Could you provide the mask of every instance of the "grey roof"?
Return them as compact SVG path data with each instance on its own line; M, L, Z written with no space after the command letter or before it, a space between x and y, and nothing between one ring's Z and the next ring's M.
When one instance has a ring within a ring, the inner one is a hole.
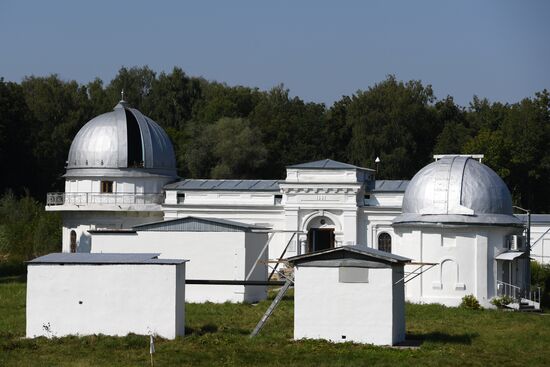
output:
M210 190L215 191L255 191L278 192L280 191L279 184L283 180L225 180L203 179L187 179L178 181L164 186L165 189L169 190L173 189L191 191L195 190L200 191L206 191Z
M531 224L536 224L534 223L541 224L550 224L550 214L531 214ZM519 218L522 222L526 224L528 220L526 214L515 214L515 216Z
M393 224L479 224L520 226L521 222L518 218L512 215L512 202L510 193L504 182L493 170L474 159L462 156L447 156L426 166L417 173L408 185L403 199L402 214L393 220Z
M376 180L374 189L370 192L405 192L406 189L410 181L408 180Z
M112 111L95 117L83 126L74 138L69 151L67 166L67 176L78 176L83 175L82 169L99 169L128 168L134 162L128 162L128 127L127 115L131 115L137 121L140 141L135 144L141 144L143 167L138 167L145 171L151 170L155 173L176 177L176 164L173 146L167 134L158 124L135 109L128 108L125 102L121 101Z
M141 231L152 231L175 232L249 232L253 230L265 230L269 228L260 226L216 218L204 218L190 216L186 217L149 223L133 226L134 230Z
M142 264L146 265L150 264L169 265L174 265L183 263L189 261L182 259L158 259L159 253L50 253L27 262L31 265L42 264L94 264L98 265L113 264Z
M353 165L336 161L329 159L321 160L310 162L293 165L287 166L287 168L297 169L355 169L373 171L372 169L360 167Z
M353 246L344 246L313 252L288 258L288 262L298 264L308 262L328 260L332 261L336 260L347 259L364 260L372 262L385 263L393 264L410 262L411 259L390 253L382 251L361 245L357 245Z

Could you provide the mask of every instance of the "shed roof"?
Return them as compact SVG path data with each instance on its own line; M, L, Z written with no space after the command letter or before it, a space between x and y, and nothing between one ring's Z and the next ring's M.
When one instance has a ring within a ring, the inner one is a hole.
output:
M329 159L321 160L310 162L293 165L287 166L287 168L298 169L357 169L361 170L374 171L374 170L368 168L360 167L350 164L340 162Z
M411 262L411 259L390 253L378 250L368 247L360 245L354 246L345 246L328 249L292 257L287 260L291 263L298 264L322 261L336 261L341 262L342 259L351 259L367 261L372 263L395 264L401 264Z
M531 214L531 224L549 224L550 226L550 214ZM527 224L528 219L526 214L515 214L515 216L519 218L521 220L526 224Z
M410 180L376 180L374 189L370 192L405 192Z
M46 264L93 264L97 265L116 264L128 264L147 265L151 264L166 265L175 265L184 263L188 261L184 259L158 259L159 253L50 253L27 262L29 265Z
M495 259L498 260L505 260L510 261L522 256L526 256L526 253L522 251L507 251L496 256Z
M185 179L164 186L165 189L170 190L202 191L255 191L278 192L280 191L279 184L283 180L225 180L203 179Z
M249 232L253 230L265 230L270 228L238 222L216 218L205 218L188 216L186 217L148 223L134 226L134 230L141 231L154 231L177 232Z

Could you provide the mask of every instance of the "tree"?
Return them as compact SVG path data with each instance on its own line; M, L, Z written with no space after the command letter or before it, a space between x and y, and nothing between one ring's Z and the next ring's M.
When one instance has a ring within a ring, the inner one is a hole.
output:
M203 130L199 131L192 147L188 152L187 157L190 172L197 177L228 178L256 178L258 171L266 161L267 151L262 142L261 131L256 127L252 127L249 121L241 118L222 118L214 124L206 126Z
M379 177L386 179L409 179L422 167L431 160L431 156L435 140L441 129L433 109L430 104L435 100L431 86L424 87L420 81L411 81L404 83L396 80L395 76L388 76L388 78L365 91L359 91L351 97L347 113L348 124L351 129L351 135L349 151L349 161L360 166L370 167L378 155L381 159Z

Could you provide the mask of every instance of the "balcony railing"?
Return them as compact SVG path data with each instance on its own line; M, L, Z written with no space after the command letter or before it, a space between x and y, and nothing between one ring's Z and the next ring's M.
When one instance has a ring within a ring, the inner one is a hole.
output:
M95 204L104 205L117 205L124 204L128 205L135 204L161 204L164 200L164 194L152 193L85 193L71 192L69 193L48 193L46 205L51 206L68 204L79 205Z

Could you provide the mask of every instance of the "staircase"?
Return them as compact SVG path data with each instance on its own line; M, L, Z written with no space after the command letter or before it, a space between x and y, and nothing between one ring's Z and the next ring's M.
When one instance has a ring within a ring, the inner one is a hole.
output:
M540 305L541 299L541 291L540 287L529 291L523 291L520 287L507 283L501 281L497 281L497 291L500 296L506 296L512 298L514 301L506 306L507 308L522 312L541 312L542 310Z

